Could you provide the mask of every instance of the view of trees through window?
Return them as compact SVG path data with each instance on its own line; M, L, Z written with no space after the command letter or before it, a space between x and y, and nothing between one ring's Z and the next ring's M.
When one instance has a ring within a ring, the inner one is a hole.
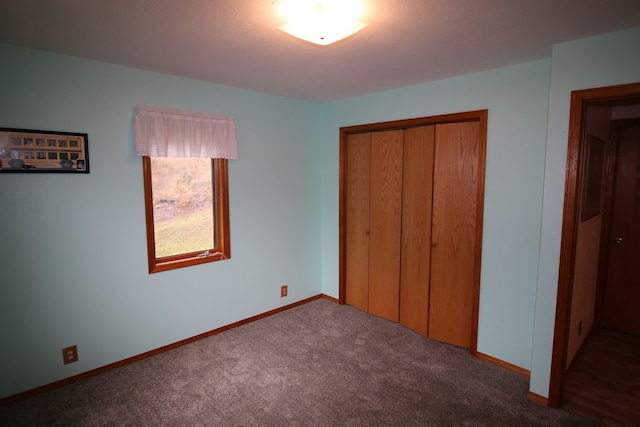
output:
M207 250L215 247L214 224L214 204L212 176L212 160L205 158L151 158L151 167L155 247L157 258Z

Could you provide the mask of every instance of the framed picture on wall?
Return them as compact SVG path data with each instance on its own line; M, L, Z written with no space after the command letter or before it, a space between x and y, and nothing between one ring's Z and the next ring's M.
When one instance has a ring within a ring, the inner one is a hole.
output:
M89 173L88 134L82 133L47 131L9 128L0 128L0 173L35 173L39 172L58 173Z
M588 135L586 140L583 171L581 202L581 221L587 220L601 213L603 190L602 192L605 162L605 156L606 142L592 135Z

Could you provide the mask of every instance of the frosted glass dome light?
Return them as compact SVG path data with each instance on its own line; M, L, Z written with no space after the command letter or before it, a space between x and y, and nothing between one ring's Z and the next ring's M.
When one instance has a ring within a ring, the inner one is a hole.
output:
M359 21L364 9L361 3L356 0L282 0L280 4L280 13L288 22L279 29L293 36L318 45L329 45L352 35L366 27L366 23Z

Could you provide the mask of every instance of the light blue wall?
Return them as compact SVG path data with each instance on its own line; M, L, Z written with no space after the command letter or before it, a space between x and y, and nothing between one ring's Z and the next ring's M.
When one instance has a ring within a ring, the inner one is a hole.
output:
M322 202L323 254L322 277L323 293L338 297L338 248L339 127L484 109L488 109L487 151L478 346L478 351L528 369L530 364L538 259L550 63L549 59L478 73L324 105Z
M0 45L0 127L86 132L89 136L90 175L0 174L0 398L130 357L320 293L320 192L319 105L69 57ZM153 275L147 273L142 171L141 160L132 155L132 122L134 107L138 103L211 112L235 116L239 139L240 159L229 164L232 259ZM79 362L65 366L62 362L62 347L78 344ZM279 286L289 284L289 298L280 298Z
M89 133L91 174L79 175L0 174L0 373L0 398L130 357L319 293L338 297L338 209L339 127L481 109L489 109L478 351L531 370L531 391L548 396L565 170L570 90L640 81L640 28L555 46L552 58L321 105L314 104L111 65L0 45L0 126L83 132ZM134 105L140 103L234 115L240 141L240 160L230 162L232 260L152 275L147 274L141 160L132 155L131 126ZM61 348L75 344L79 346L80 362L63 366ZM289 284L289 299L279 298L279 285Z
M534 340L530 389L539 395L548 396L556 303L564 194L570 101L571 91L630 83L640 82L640 27L629 30L557 45L553 48L544 186L543 210L539 273L534 330Z

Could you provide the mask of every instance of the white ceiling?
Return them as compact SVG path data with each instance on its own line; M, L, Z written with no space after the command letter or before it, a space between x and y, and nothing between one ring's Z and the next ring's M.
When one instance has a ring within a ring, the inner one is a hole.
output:
M368 10L363 20L370 25L355 36L332 46L319 47L296 40L277 29L282 23L273 0L0 0L0 42L86 58L303 100L326 102L426 82L477 71L549 57L553 44L633 27L640 26L640 0L362 0Z

